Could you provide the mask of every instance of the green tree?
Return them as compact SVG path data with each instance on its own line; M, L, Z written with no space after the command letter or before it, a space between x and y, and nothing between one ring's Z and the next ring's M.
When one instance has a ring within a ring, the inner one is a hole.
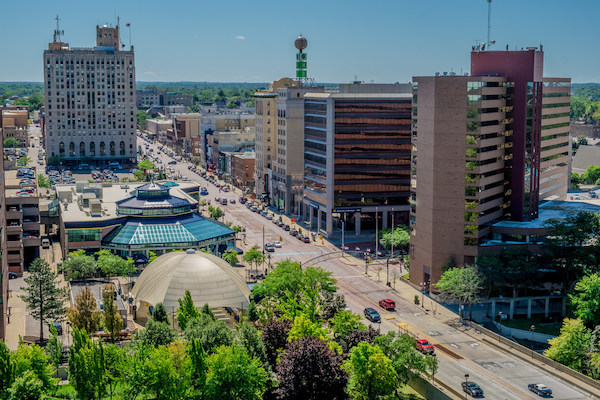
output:
M406 249L410 240L410 235L407 227L403 226L398 226L394 229L382 229L379 233L380 238L380 242L384 247L386 249L390 249L393 243L394 249Z
M27 157L20 157L17 161L17 165L19 165L24 166L29 164L30 162L31 164L31 158Z
M20 141L16 139L14 137L10 137L3 140L3 147L6 148L15 148L20 146Z
M211 399L218 400L240 399L253 400L257 400L261 399L266 390L266 385L269 379L269 377L258 359L250 357L244 348L236 347L218 347L214 353L208 357L208 373L206 379L206 396Z
M259 316L256 305L252 300L249 304L247 311L247 315L248 321L253 322L254 322L258 321L259 317Z
M146 120L151 118L151 116L145 113L147 112L140 110L139 109L136 113L136 117L137 125L139 129L144 130L146 129Z
M167 345L173 342L178 334L166 323L157 321L153 319L149 319L144 329L137 331L133 340L138 344L142 344L147 346L156 347L163 345Z
M191 319L188 323L184 332L185 337L189 340L195 339L199 339L206 352L210 354L219 346L228 346L232 344L233 340L233 335L231 331L223 321L216 321L208 315L202 314L201 316Z
M361 342L350 351L348 360L343 364L344 368L349 374L349 378L347 391L352 399L362 400L381 399L389 399L396 392L398 375L392 365L392 361L384 355L380 348L372 345L366 342Z
M98 330L102 314L101 310L97 310L97 303L91 290L87 286L82 289L81 293L75 296L74 302L74 306L66 310L67 317L72 326L82 329L91 334L93 334Z
M465 267L463 268L452 268L443 273L440 279L434 286L441 292L442 297L450 301L455 301L461 304L467 303L469 306L469 320L472 316L472 304L480 300L483 284L483 278L475 267Z
M267 364L267 355L264 343L256 327L250 324L242 322L239 327L235 337L235 341L245 348L249 355L251 357L259 359L263 364Z
M250 264L255 266L255 270L258 271L258 266L259 264L263 264L266 258L266 256L262 253L257 245L255 245L243 255L242 260Z
M12 379L14 375L12 366L11 361L11 354L9 349L6 345L4 341L0 340L0 399L5 398L6 394L12 383Z
M596 326L600 325L600 276L597 272L588 276L584 276L581 280L577 282L574 289L574 293L569 295L570 302L574 309L573 311L576 318L580 318L587 326L592 328Z
M115 289L113 285L105 285L102 290L103 304L103 310L102 325L105 331L109 336L113 343L119 335L123 322L115 301Z
M47 176L43 174L38 174L37 177L38 185L43 188L50 189L51 187L51 182Z
M8 400L38 400L43 398L45 391L42 382L32 371L26 370L22 375L17 377L8 392L9 393Z
M577 371L581 372L584 365L584 361L591 336L591 332L586 328L581 319L571 319L565 318L559 336L549 340L550 347L543 352L545 356L571 368Z
M232 250L228 250L223 253L222 258L230 264L230 265L234 266L240 263L238 257L237 252L236 252Z
M53 378L54 370L46 353L40 346L21 343L16 351L12 353L10 363L12 367L13 375L13 380L18 377L22 376L27 371L32 371L41 382L45 390L49 390L57 382Z
M335 314L335 316L331 319L330 324L332 330L336 338L346 339L351 332L355 330L365 330L368 328L361 322L362 318L358 315L349 310L341 310Z
M149 251L149 262L151 262L155 260L157 258L158 258L155 252L151 251Z
M86 400L101 399L105 392L104 353L102 342L95 343L91 341L89 335L84 331L74 327L72 333L73 343L69 348L69 381L76 391L78 395L78 399Z
M54 155L47 158L47 165L52 166L57 166L61 165L64 161L64 157L58 155Z
M135 267L133 259L130 257L126 259L114 254L110 250L104 249L95 253L97 257L97 266L107 277L120 276L130 276L138 269Z
M63 347L58 335L57 329L54 325L50 325L50 337L46 345L45 350L55 371L57 371L62 357L62 353Z
M145 366L145 371L149 377L146 386L147 392L153 394L153 398L160 400L181 399L186 398L190 384L190 360L185 350L183 342L175 342L166 346L162 345L152 349L149 357Z
M118 347L113 344L109 344L103 347L104 365L104 377L106 381L106 390L111 400L112 400L117 390L117 388L123 377L126 361L126 351L122 348Z
M347 308L347 305L344 296L326 290L321 292L322 298L322 307L320 313L321 317L325 320L329 320L334 317L336 313Z
M154 320L158 322L162 322L168 324L168 317L167 313L166 308L162 302L158 302L160 303L157 303L153 310L152 316Z
M311 320L307 315L301 313L295 317L294 321L291 328L289 332L288 340L290 341L295 339L299 339L306 336L313 336L320 339L327 341L327 331L322 327L320 322Z
M63 268L66 280L83 279L92 277L96 274L97 268L96 262L92 256L85 255L85 251L81 249L69 253L69 257L63 261L62 268Z
M209 205L208 210L212 218L217 220L223 216L223 214L224 214L222 209L218 207L216 208L212 206L210 206Z
M200 313L194 304L191 294L187 289L183 299L178 299L179 305L177 312L177 320L178 324L182 331L185 331L188 321L195 317L199 317Z
M23 289L26 294L19 296L27 305L27 309L30 313L32 317L40 322L40 342L43 342L43 328L46 322L60 320L64 315L65 311L64 304L67 294L67 289L59 287L58 277L51 269L46 261L40 258L35 258L29 267L30 275L24 279L26 285Z
M583 176L584 180L589 184L593 184L600 179L600 166L596 166L592 165L587 167L586 171Z
M425 356L415 349L416 340L407 334L401 334L397 332L389 332L385 335L379 335L374 337L373 341L392 362L393 367L398 376L398 384L401 386L407 384L414 376L427 371L434 374L437 369L437 358L432 356ZM430 361L427 357L434 359Z
M208 304L209 303L205 303L200 310L201 314L205 314L209 316L212 320L216 320L215 316L212 310Z
M207 356L199 339L191 339L188 343L187 351L190 358L191 368L191 384L199 398L204 392L206 383L207 367Z

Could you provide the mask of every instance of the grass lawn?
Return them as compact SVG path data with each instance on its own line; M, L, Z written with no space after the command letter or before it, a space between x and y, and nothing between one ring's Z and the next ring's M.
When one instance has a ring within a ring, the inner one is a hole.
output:
M400 395L401 394L399 398L403 400L427 400L417 392L411 387L408 385L404 385L399 391Z
M519 316L515 316L514 320L504 320L501 322L503 326L529 331L532 324L535 326L535 332L540 333L556 336L560 335L560 329L562 325L562 320L559 319L551 323L543 322L544 317L540 315L534 315L531 319L527 319L523 317Z

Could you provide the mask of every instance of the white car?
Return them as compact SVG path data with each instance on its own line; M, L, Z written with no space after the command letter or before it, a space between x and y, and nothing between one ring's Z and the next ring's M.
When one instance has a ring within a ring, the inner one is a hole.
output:
M274 240L273 245L276 248L280 248L282 247L282 243L279 241L275 241Z

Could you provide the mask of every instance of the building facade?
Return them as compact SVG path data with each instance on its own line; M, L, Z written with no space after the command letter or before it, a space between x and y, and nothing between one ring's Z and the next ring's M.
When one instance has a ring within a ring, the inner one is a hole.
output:
M255 156L255 152L246 152L244 153L232 154L232 162L231 175L234 180L235 185L241 188L248 188L252 189L254 185Z
M136 99L134 50L121 50L119 38L119 27L105 27L96 27L96 46L92 48L72 48L66 43L55 40L44 53L44 98L46 132L45 141L47 158L58 156L66 164L74 165L82 162L101 165L111 162L132 163L136 161Z
M7 257L6 234L6 209L4 184L5 180L4 155L3 141L0 141L0 340L5 340L6 316L8 297L8 270ZM3 111L0 108L0 137L3 137L2 116Z
M533 48L520 51L473 51L472 56L472 74L468 76L443 75L413 78L413 114L410 230L411 234L410 259L412 283L427 285L438 281L442 273L442 266L450 262L456 265L472 265L478 255L496 252L495 245L507 246L511 244L498 238L521 238L523 230L518 228L519 223L527 227L526 232L538 232L526 223L538 219L541 202L566 199L569 174L569 150L570 78L543 78L543 53ZM501 221L515 221L518 225L504 226Z
M331 237L341 235L342 229L348 234L360 235L362 230L375 231L377 227L382 228L405 224L408 220L410 189L411 125L411 93L402 93L402 88L396 88L387 93L306 93L304 97L304 181L303 218L306 227Z
M3 111L0 116L2 119L3 133L1 137L3 141L8 138L13 138L19 141L19 147L29 147L29 128L28 124L29 114L29 110L28 106L23 106L20 110L15 107L0 107Z

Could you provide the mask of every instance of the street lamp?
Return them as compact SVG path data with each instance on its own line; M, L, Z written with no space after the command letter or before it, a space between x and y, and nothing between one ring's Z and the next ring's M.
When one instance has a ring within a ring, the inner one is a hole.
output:
M532 359L533 357L534 349L533 351L534 345L534 339L535 325L531 325L530 329L531 333L531 355Z
M502 325L501 320L502 322L502 315L503 315L502 311L499 311L498 316L499 314L499 320L498 325L499 323L498 332L498 340L500 343L500 338Z
M425 282L422 282L421 285L421 289L422 297L421 304L424 309L424 298L425 286Z
M465 387L468 387L468 382L469 374L467 373L463 376L465 376ZM467 392L465 389L465 399L469 398L467 396Z

